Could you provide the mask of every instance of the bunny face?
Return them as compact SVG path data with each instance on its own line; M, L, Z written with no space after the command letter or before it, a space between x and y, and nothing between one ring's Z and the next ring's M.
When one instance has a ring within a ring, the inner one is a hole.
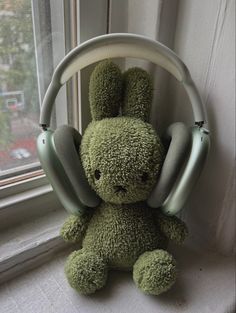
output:
M116 118L107 118L98 122L92 122L86 132L83 139L81 147L81 153L86 175L90 184L100 197L106 202L118 204L127 203L131 203L146 200L157 179L162 162L162 155L160 152L162 149L160 141L151 125L138 119L127 117L118 117Z
M90 83L90 103L93 120L86 130L82 140L80 152L83 166L89 183L103 201L116 204L131 203L146 200L157 180L164 157L164 150L160 140L152 126L146 122L149 112L152 90L149 76L145 71L136 68L128 71L122 75L118 67L109 61L99 63L92 75ZM117 116L121 108L122 116Z

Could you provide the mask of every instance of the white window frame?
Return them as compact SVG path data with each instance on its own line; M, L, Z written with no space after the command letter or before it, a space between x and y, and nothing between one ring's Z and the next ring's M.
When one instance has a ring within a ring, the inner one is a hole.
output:
M7 280L28 269L42 262L59 249L66 247L59 236L59 229L63 220L65 219L63 207L59 202L54 193L51 186L42 170L39 169L35 172L28 174L29 177L25 174L18 176L13 183L0 187L0 228L3 235L10 230L14 233L14 230L32 223L33 227L45 217L55 214L55 222L45 225L47 229L47 234L46 238L42 239L42 233L37 236L32 233L32 242L22 246L18 249L17 242L13 242L11 255L4 256L0 255L0 283ZM51 25L52 29L60 29L63 34L63 50L60 42L52 40L52 50L57 51L57 59L54 58L53 63L54 68L67 52L80 43L93 37L107 33L107 12L109 0L101 0L97 1L91 0L50 0L51 14ZM58 125L67 123L67 119L64 118L68 116L67 107L70 113L69 115L70 123L81 132L90 120L87 89L91 68L83 70L62 88L57 98L52 121L52 127L55 127L55 117ZM32 0L33 8L34 29L37 30L44 21L37 20L39 5L43 6L48 6L48 1ZM46 90L46 87L43 81L39 79L40 104ZM41 63L36 52L37 69L38 73L44 69ZM63 12L63 16L58 18L56 9ZM40 40L40 36L35 36L35 41ZM26 234L31 239L31 232Z
M108 0L104 0L95 2L92 0L74 0L70 1L64 0L50 0L51 16L51 23L52 33L55 28L64 34L63 44L55 40L52 40L52 50L57 51L57 57L53 59L53 67L55 67L65 54L79 43L98 35L105 34L107 30L107 12ZM89 121L88 109L87 90L86 86L88 83L88 70L85 69L71 80L60 92L56 100L55 114L58 125L67 123L67 106L72 113L73 119L69 122L81 131ZM0 228L1 226L1 212L13 203L17 204L17 199L19 199L19 209L16 213L19 217L19 221L24 218L20 208L24 206L23 201L24 195L32 193L32 198L36 197L33 208L29 208L31 211L40 212L40 208L37 203L41 204L39 198L45 196L45 190L52 193L52 189L43 171L38 168L36 172L37 176L22 180L25 175L16 176L16 182L0 187ZM39 30L40 24L38 11L43 2L39 0L34 0L32 9L33 15L34 30ZM41 104L49 81L45 82L41 79L42 75L38 75L40 102ZM38 55L36 52L37 70L39 74L45 70L47 71L48 67L42 64ZM63 13L64 23L61 23L61 19L57 15L58 10ZM35 34L35 41L40 40L40 33ZM8 220L8 226L11 226L11 217ZM48 7L48 2L44 0L44 5ZM84 105L79 105L81 100ZM50 206L49 210L54 209Z

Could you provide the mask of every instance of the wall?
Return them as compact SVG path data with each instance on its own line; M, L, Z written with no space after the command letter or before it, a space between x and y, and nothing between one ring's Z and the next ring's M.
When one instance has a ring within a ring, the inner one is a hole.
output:
M188 67L204 101L208 117L208 127L211 132L211 150L205 169L193 193L181 215L188 223L191 233L191 243L203 248L214 249L223 253L230 254L234 252L235 232L235 167L234 163L235 157L235 0L150 0L146 1L138 0L120 0L118 6L118 1L112 0L110 32L129 32L141 34L162 42L174 50L181 57ZM142 65L153 74L155 83L154 88L155 93L151 120L160 133L171 123L175 121L183 121L189 125L193 124L191 109L187 96L181 86L164 71L149 64L135 60L128 60L125 66Z
M208 117L208 127L211 132L211 148L209 158L202 176L183 214L192 231L193 238L198 244L216 249L221 252L228 254L235 252L235 133L235 0L180 0L179 6L174 49L187 65L196 83L205 104ZM192 111L188 109L188 99L179 85L173 79L169 85L168 100L169 105L165 119L166 124L173 120L181 120L189 122Z
M158 40L171 48L173 48L176 23L176 19L178 11L178 6L179 0L150 0L146 1L140 0L111 0L110 25L109 32L125 32L143 35L155 40ZM159 67L156 67L147 61L127 58L123 67L128 68L134 66L139 66L149 71L152 75L154 79L154 97L151 118L151 122L157 129L161 131L163 122L161 106L165 104L166 95L168 91L167 88L170 77L169 73L163 70Z

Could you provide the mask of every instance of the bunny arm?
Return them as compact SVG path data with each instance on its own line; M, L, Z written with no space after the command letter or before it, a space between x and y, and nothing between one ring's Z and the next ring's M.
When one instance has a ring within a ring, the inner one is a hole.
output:
M186 224L178 218L175 216L167 216L160 212L156 213L155 214L155 219L161 232L169 239L174 242L178 244L182 244L188 234L188 230Z
M67 242L76 243L81 242L84 236L88 226L90 220L92 216L92 214L90 213L86 213L82 215L70 215L64 223L60 231L60 234L63 239Z

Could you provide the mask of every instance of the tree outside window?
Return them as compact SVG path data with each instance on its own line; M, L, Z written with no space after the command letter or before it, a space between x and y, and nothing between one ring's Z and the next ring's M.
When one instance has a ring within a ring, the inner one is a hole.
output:
M4 176L5 171L32 163L37 162L37 158L35 140L39 131L38 125L39 113L39 103L36 68L34 39L33 28L31 4L31 0L0 0L0 178Z

